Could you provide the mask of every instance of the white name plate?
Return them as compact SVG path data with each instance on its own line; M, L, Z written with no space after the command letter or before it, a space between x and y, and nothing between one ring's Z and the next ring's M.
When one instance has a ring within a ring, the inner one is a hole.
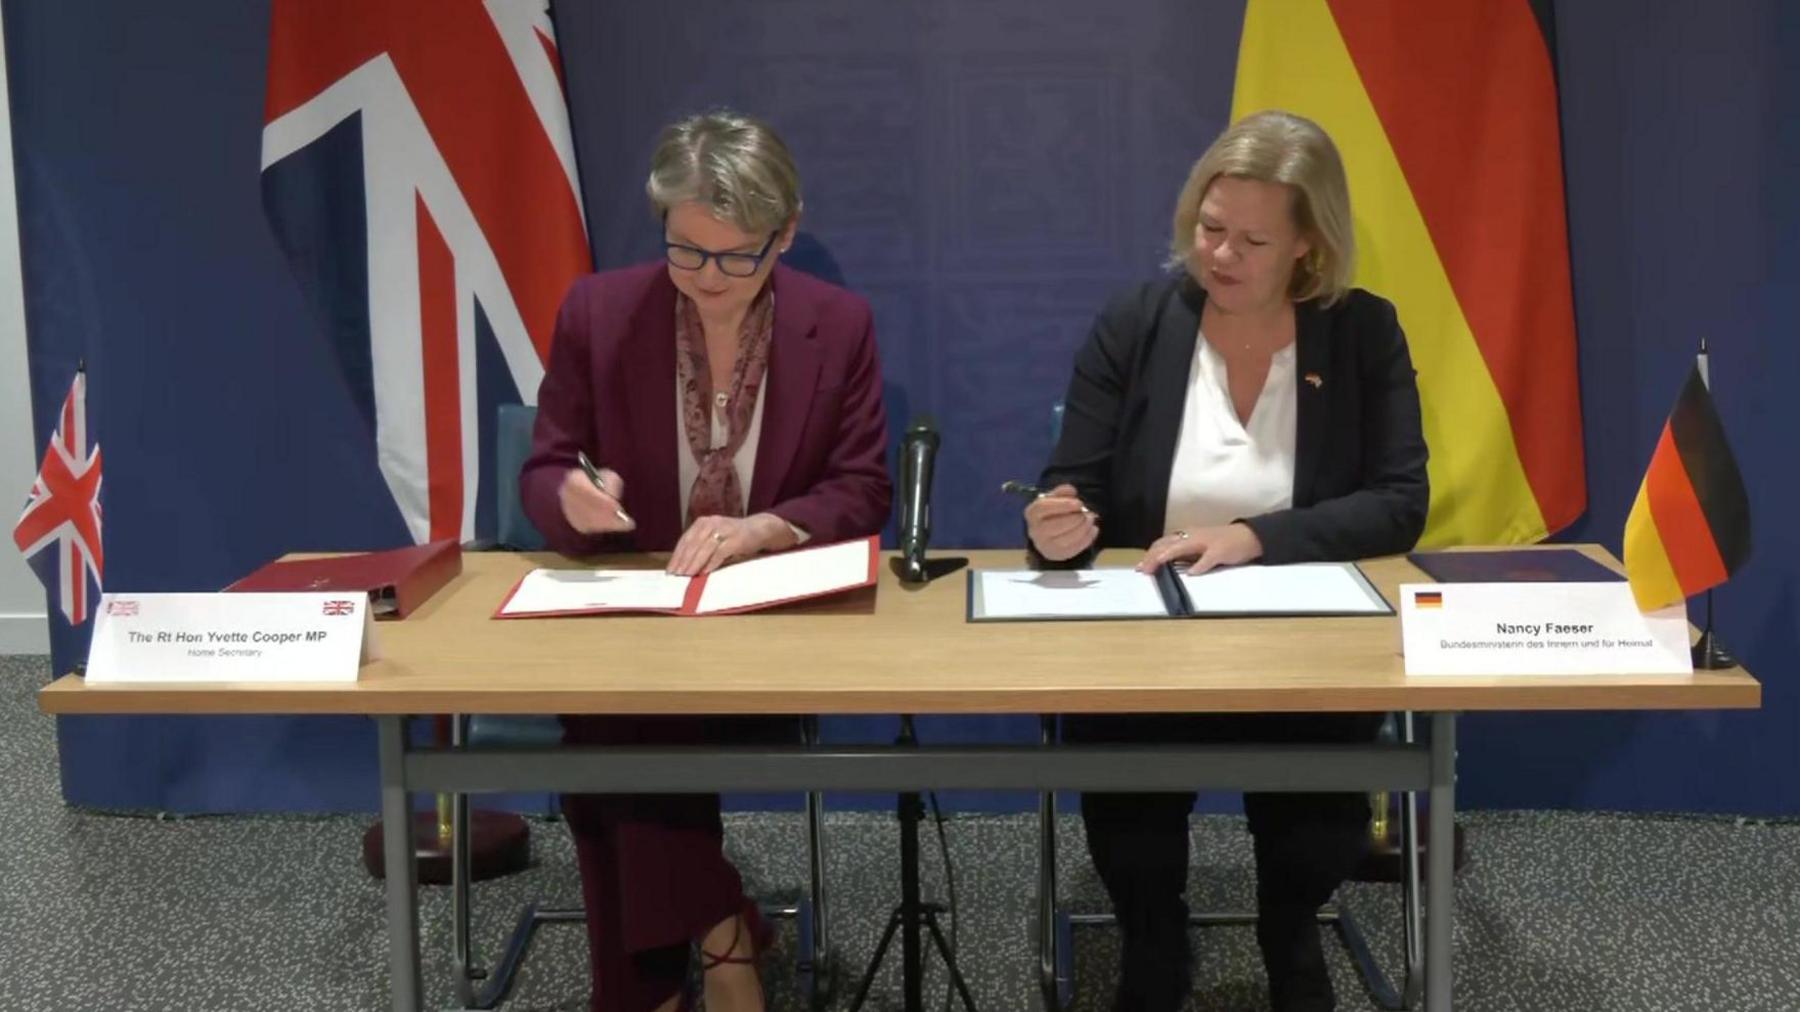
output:
M90 683L347 683L356 681L360 665L375 658L374 629L365 593L204 593L106 594L102 596L90 647L86 677Z
M1405 667L1408 676L1459 676L1638 674L1692 674L1692 666L1685 603L1649 613L1640 612L1626 582L1595 583L1404 584L1400 588L1400 609Z

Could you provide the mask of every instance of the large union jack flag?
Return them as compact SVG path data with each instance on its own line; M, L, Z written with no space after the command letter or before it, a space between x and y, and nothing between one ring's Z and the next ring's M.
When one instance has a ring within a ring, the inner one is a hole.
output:
M102 475L100 447L88 443L85 404L85 371L79 369L63 404L59 419L23 512L13 532L14 542L48 589L58 596L61 610L73 626L85 623L101 588L103 565L100 493Z
M266 215L324 329L376 446L381 473L414 540L474 537L483 470L492 475L491 419L500 402L534 402L560 301L571 282L591 267L558 52L547 0L274 0L262 152L262 186Z

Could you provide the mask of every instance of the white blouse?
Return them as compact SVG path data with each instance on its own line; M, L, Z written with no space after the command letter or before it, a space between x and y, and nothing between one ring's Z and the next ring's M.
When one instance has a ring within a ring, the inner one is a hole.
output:
M1219 525L1291 507L1294 480L1297 406L1295 343L1274 354L1265 382L1247 425L1240 421L1231 398L1225 361L1201 332L1197 338L1166 502L1164 533Z

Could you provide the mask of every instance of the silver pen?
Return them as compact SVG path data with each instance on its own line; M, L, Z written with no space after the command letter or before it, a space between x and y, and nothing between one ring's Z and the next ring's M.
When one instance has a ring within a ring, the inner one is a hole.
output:
M586 476L597 489L610 497L614 496L606 487L596 467L584 451L578 450L578 462ZM620 520L635 527L635 521L618 505L615 497L615 513Z
M1050 495L1050 491L1033 484L1016 480L1007 480L1001 484L1001 493L1018 496L1032 501ZM1094 511L1083 502L1081 512L1090 515L1094 515Z

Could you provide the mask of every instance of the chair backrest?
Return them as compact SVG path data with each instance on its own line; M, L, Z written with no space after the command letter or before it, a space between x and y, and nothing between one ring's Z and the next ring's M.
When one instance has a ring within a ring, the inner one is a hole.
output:
M501 547L521 551L542 550L545 546L542 536L524 514L519 494L519 475L530 452L536 409L533 405L503 404L498 411L496 429L496 539Z
M530 452L536 407L504 403L498 409L495 440L496 466L496 547L505 550L536 551L545 548L542 536L524 513L519 493L519 475ZM547 716L511 716L475 715L468 718L465 734L467 743L476 746L546 747L561 743L563 728L558 718Z

